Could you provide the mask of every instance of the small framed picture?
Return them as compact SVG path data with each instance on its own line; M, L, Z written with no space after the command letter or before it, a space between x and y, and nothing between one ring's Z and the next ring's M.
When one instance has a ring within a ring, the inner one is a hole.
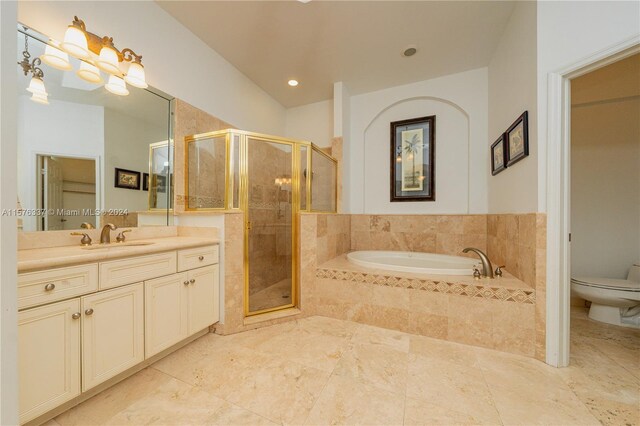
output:
M506 132L506 145L507 157L506 166L508 167L514 164L529 155L528 138L528 113L526 110L509 128Z
M167 180L166 176L154 174L152 178L152 188L154 188L157 194L158 193L166 193L167 185Z
M506 161L505 138L505 134L502 134L499 139L494 142L491 146L492 175L496 175L502 171L506 169Z
M140 189L141 182L140 181L141 176L140 172L128 170L123 169L115 168L115 187L120 188L138 190Z
M142 188L143 191L148 191L149 189L149 174L147 173L143 173Z

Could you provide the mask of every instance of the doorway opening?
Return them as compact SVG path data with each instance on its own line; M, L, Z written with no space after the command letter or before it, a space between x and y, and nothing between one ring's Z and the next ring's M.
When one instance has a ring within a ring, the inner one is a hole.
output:
M97 228L99 218L96 214L98 203L96 188L97 165L95 159L89 158L77 158L48 155L37 155L37 160L39 176L37 180L37 201L38 209L42 211L46 210L47 214L40 215L37 222L38 230L69 230L81 228L81 223L88 222Z

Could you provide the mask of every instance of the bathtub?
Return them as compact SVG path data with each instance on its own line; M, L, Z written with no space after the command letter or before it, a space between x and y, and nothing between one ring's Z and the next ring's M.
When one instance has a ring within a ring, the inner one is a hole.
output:
M386 270L441 275L473 275L473 266L478 264L479 260L465 257L429 253L394 251L356 251L347 254L348 260L356 265Z

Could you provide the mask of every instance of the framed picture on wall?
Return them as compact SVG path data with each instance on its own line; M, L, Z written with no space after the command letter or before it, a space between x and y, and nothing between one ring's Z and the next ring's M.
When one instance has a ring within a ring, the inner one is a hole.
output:
M138 190L140 189L141 182L140 181L141 176L140 172L117 168L115 168L115 187L120 188Z
M435 116L423 117L392 122L390 124L391 147L390 170L390 202L417 201L435 201Z
M506 169L506 159L505 138L505 134L502 134L499 139L494 142L491 146L491 159L492 165L491 169L492 175L496 175L502 171Z
M528 113L526 110L508 129L506 132L507 160L506 165L508 167L514 164L529 155L528 136Z

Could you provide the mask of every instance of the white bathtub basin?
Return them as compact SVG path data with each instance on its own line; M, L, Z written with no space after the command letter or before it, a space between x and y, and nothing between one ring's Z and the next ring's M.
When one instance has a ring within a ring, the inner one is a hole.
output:
M361 266L394 271L444 275L473 275L473 266L479 263L479 261L471 258L428 253L393 251L358 251L347 254L348 261Z

